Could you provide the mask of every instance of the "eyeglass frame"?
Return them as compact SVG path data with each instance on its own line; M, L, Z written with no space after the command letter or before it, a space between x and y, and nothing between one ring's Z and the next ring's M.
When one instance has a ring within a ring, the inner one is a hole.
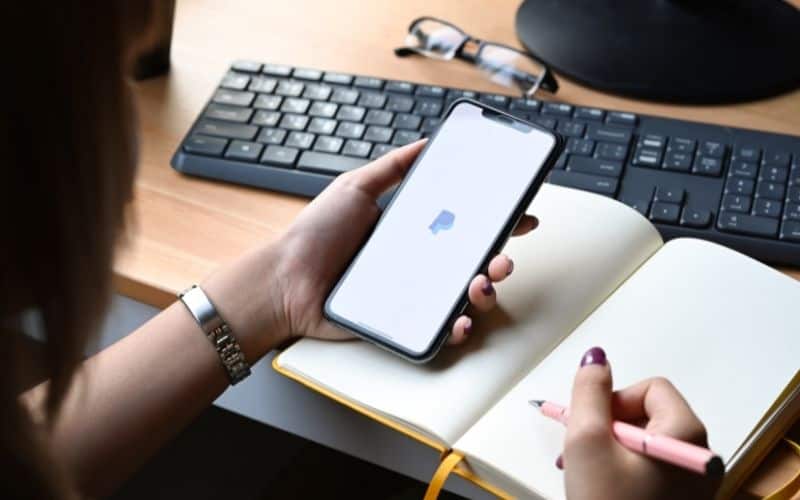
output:
M536 83L529 90L524 90L521 86L517 85L522 92L524 97L531 98L541 88L551 93L556 93L559 87L558 83L548 66L528 53L501 43L485 41L468 34L460 28L449 22L441 19L429 16L423 16L416 19L409 25L408 34L413 35L414 28L423 21L434 21L450 27L462 35L462 39L456 47L445 56L441 56L435 52L415 47L406 46L395 48L394 52L397 57L405 57L416 54L435 59L446 61L457 59L479 66L481 62L481 52L488 46L498 47L509 50L529 59L543 67L542 75L535 75L525 72L523 73L536 79ZM465 47L471 43L476 44L477 48L473 53L465 52Z

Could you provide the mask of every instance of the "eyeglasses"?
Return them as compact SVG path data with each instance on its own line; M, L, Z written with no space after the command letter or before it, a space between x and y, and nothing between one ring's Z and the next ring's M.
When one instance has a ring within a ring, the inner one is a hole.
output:
M405 46L395 49L395 53L399 58L415 54L441 60L450 60L457 58L474 64L489 75L490 80L501 85L521 90L524 97L532 97L540 87L554 94L558 89L558 83L549 68L528 54L502 44L482 41L467 34L459 28L445 21L430 17L421 17L412 22L405 40Z

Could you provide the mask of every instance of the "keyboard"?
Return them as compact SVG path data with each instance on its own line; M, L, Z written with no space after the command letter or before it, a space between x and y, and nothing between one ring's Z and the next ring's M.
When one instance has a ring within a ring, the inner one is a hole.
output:
M557 132L566 138L566 148L548 179L551 183L601 194L628 204L653 222L665 239L687 236L701 238L722 244L768 263L800 266L800 137L713 125L490 93L273 64L239 61L230 67L172 158L171 166L181 173L305 196L316 196L336 175L357 168L395 148L432 134L448 105L460 96L475 99Z

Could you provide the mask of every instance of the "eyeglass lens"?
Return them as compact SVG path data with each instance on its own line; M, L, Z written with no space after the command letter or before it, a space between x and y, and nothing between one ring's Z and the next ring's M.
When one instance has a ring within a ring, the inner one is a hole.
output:
M464 42L466 35L453 27L443 23L433 20L424 19L414 24L406 39L406 45L438 58L449 59L453 58L460 45Z

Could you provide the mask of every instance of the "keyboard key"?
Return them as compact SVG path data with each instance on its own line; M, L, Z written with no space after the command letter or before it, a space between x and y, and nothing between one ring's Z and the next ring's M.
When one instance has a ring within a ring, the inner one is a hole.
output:
M587 137L599 141L611 142L628 145L631 140L631 133L627 130L590 124L588 127Z
M341 153L348 156L353 156L362 158L366 158L368 156L372 146L373 145L369 142L357 140L347 140Z
M557 160L553 168L562 170L566 169L567 154L566 153L562 153Z
M760 198L761 199L756 199L753 210L753 215L776 218L780 217L782 206L782 202L773 200L764 199Z
M292 69L290 66L275 64L264 64L262 68L262 73L274 76L278 76L287 77L291 74Z
M793 165L790 170L788 182L789 185L800 185L800 161L799 161Z
M618 180L608 177L590 175L586 174L569 172L561 170L554 170L550 172L549 182L553 184L585 190L591 191L600 194L611 196L615 196L618 186Z
M358 101L358 105L367 108L381 109L385 104L388 98L384 94L376 92L363 92L359 100Z
M685 194L685 190L678 188L679 189L664 187L657 187L655 193L655 201L668 202L666 203L682 204Z
M278 82L275 78L259 77L253 77L249 85L248 90L255 92L266 93L272 93L277 86Z
M353 76L345 74L333 72L326 72L323 77L323 81L329 83L341 85L351 85L353 82Z
M307 84L305 90L302 95L304 98L309 99L322 101L327 100L330 96L334 90L330 86L318 84Z
M577 107L573 116L583 120L601 122L605 119L605 111L599 109L593 108Z
M720 159L724 158L726 147L725 145L719 142L715 141L703 141L700 146L700 154L706 157Z
M725 192L728 193L749 196L753 193L755 184L752 180L734 177L727 180L725 186Z
M254 125L265 127L273 127L277 126L282 115L280 112L274 111L257 110L251 122Z
M263 145L257 143L233 140L225 153L225 157L244 161L257 162L263 148Z
M477 100L478 96L477 92L472 91L468 90L454 89L449 89L447 93L447 99L451 101L460 98L467 98Z
M583 139L569 138L566 145L565 152L574 155L591 156L593 153L595 145L595 141L588 139Z
M788 178L789 172L787 168L770 165L764 165L761 170L761 174L759 180L770 182L779 183L784 184Z
M769 182L759 182L756 191L756 197L774 200L783 200L785 193L785 189L783 185Z
M393 95L389 97L386 107L386 110L394 112L404 113L408 113L413 109L415 102L413 98L405 96L397 95Z
M762 150L756 146L750 145L745 145L741 146L737 146L734 152L735 159L747 162L756 164L760 161Z
M288 80L283 80L279 82L277 87L275 91L276 94L289 97L298 97L302 94L305 87L303 83L298 81Z
M314 81L319 81L322 77L322 72L318 70L313 69L301 68L296 68L292 74L293 78L298 78L298 79Z
M336 116L336 118L340 120L344 120L356 122L360 122L363 118L366 112L365 108L357 106L344 105L340 107L340 108Z
M503 109L507 108L510 102L510 98L508 96L497 94L491 94L485 93L481 95L479 100L484 103L491 106Z
M722 210L740 213L749 213L751 206L751 197L732 194L727 194L723 196L721 207Z
M767 165L771 165L781 167L788 167L791 159L791 154L787 152L783 151L767 150L764 156L763 164Z
M282 144L287 134L285 130L274 128L263 128L259 134L256 140L261 143L269 144L278 145Z
M369 110L366 115L364 121L365 124L370 125L386 126L390 124L394 117L394 113L389 111L381 110Z
M579 138L583 137L584 131L586 127L583 123L566 121L562 121L557 128L558 132L565 136L570 137Z
M545 117L541 118L537 118L532 121L540 126L554 131L557 125L557 121L552 118Z
M672 151L668 151L665 156L663 163L663 169L684 172L689 172L691 169L692 159L692 155L689 153Z
M384 86L385 91L390 92L405 94L413 94L415 87L413 84L406 82L394 81L390 81Z
M415 107L414 108L414 113L423 117L438 117L441 115L443 108L442 100L426 99L418 99Z
M243 60L238 60L233 63L231 67L233 70L250 73L257 73L261 71L262 64L256 62Z
M282 119L279 126L286 129L290 130L294 130L301 131L305 129L310 117L304 115L290 114L285 114Z
M649 213L650 205L650 199L645 199L633 197L623 197L620 201L631 207L638 211L642 216L647 217Z
M359 139L364 135L365 125L360 123L346 122L341 122L336 131L336 136L352 139Z
M273 95L259 94L254 103L253 102L253 107L260 109L271 110L275 110L279 109L283 99L282 97Z
M653 168L660 168L662 157L661 151L656 149L642 148L638 148L635 153L632 161L634 165L643 166Z
M296 167L300 170L315 172L331 175L337 175L362 166L368 162L368 159L322 153L311 151L307 151L302 153Z
M729 176L733 176L740 177L748 179L756 179L757 174L758 170L758 165L756 164L739 160L735 160L731 162L730 172L729 170Z
M337 153L341 150L344 140L338 137L321 136L317 138L313 148L315 151L319 151L327 153Z
M338 109L338 105L334 103L328 102L321 102L317 101L312 103L308 113L311 116L316 117L329 118L334 117Z
M393 129L387 127L377 126L369 126L367 129L363 139L367 141L381 143L389 143L391 140L393 132Z
M621 125L632 127L636 125L637 121L637 115L632 113L620 112L608 112L607 122L608 124Z
M241 74L233 73L227 73L223 78L220 84L220 87L233 90L242 90L246 89L250 81L250 76Z
M666 144L666 139L663 135L650 134L646 134L639 140L638 147L646 148L655 149L663 151Z
M541 113L544 115L551 115L560 116L571 117L574 108L570 105L561 103L546 102L543 103Z
M272 145L268 145L261 158L261 163L277 166L286 167L292 167L297 159L299 152L297 149L287 147Z
M447 91L442 87L438 86L426 85L419 85L416 91L416 95L421 96L427 97L444 98Z
M793 220L800 221L800 203L789 202L784 213L784 220Z
M420 129L423 135L433 133L437 129L439 124L440 124L441 120L437 118L427 118L423 120L422 125Z
M567 166L570 171L578 172L586 174L605 176L619 178L622 172L622 163L606 160L573 155L569 157Z
M395 134L393 139L392 144L396 146L402 146L413 142L419 140L422 136L420 132L411 131L405 130L398 130Z
M280 109L283 112L302 114L309 108L310 102L308 99L296 98L285 98Z
M203 115L204 117L208 118L221 120L242 123L247 123L253 113L252 109L242 107L221 105L212 103L208 105Z
M800 186L793 186L789 188L787 195L787 201L794 203L800 203Z
M196 134L192 134L183 142L183 150L189 153L213 156L221 156L228 141L225 139Z
M792 221L784 221L781 227L780 235L779 236L781 240L791 241L796 242L800 242L800 222Z
M285 146L304 150L310 148L313 142L316 137L314 134L306 132L302 132L292 131L288 136L285 143Z
M311 133L325 135L332 135L338 123L338 122L334 120L325 118L317 118L312 119L307 129L307 131Z
M610 160L619 161L624 161L627 155L628 146L603 142L598 142L596 149L597 157Z
M680 225L688 227L699 228L704 228L709 226L711 222L711 212L707 210L692 208L688 206L683 209L680 221Z
M681 152L689 154L693 154L696 147L697 141L692 139L676 137L672 137L669 142L669 151Z
M215 120L202 119L197 122L193 132L202 134L235 139L252 140L258 132L258 127L251 125L247 125Z
M675 224L679 223L680 209L680 205L673 203L659 202L655 201L652 206L650 216L651 220L662 223Z
M775 219L748 215L726 212L721 212L717 221L717 228L723 231L749 235L773 238L777 236L779 222Z
M217 90L212 98L212 101L219 104L225 104L237 106L249 106L252 102L256 95L252 92L248 92L220 89Z
M378 78L370 77L357 76L354 81L354 86L367 89L371 89L378 90L382 89L384 84L384 80Z
M537 113L541 106L541 102L537 100L533 99L513 99L510 104L510 108L512 111L516 110L521 111L527 113Z
M357 90L353 89L341 88L336 88L329 100L334 103L351 105L356 103L358 99L360 94Z
M413 130L417 130L421 123L421 117L409 114L398 114L395 118L393 126L398 129Z
M696 160L692 171L693 173L708 176L717 176L721 175L722 169L722 159L704 156L698 156Z
M373 148L372 153L369 159L375 159L397 148L398 147L386 144L376 144Z

